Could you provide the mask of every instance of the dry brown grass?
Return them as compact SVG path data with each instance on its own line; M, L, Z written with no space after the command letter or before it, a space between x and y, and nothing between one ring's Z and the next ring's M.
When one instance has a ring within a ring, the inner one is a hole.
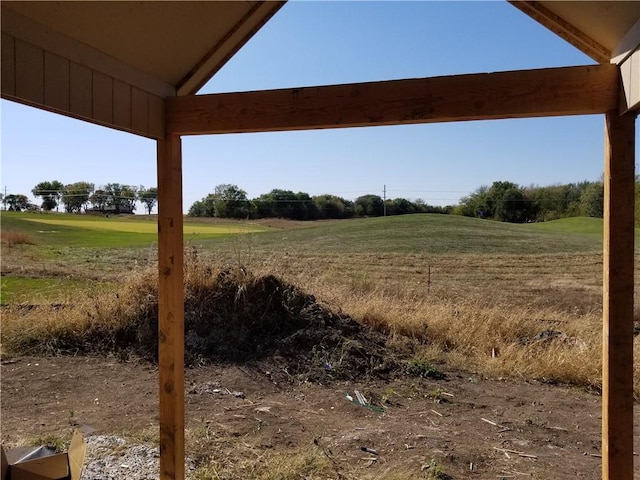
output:
M419 356L431 362L443 363L444 368L458 368L494 377L517 377L569 383L597 390L601 389L601 308L602 256L597 253L530 255L408 255L404 254L318 255L311 252L287 252L286 247L280 252L258 251L237 251L215 256L201 252L202 261L214 265L245 264L255 275L274 274L314 295L335 310L340 310L361 322L391 335L407 335L422 344ZM88 343L97 330L115 332L126 318L131 318L141 306L141 300L154 296L155 273L138 273L115 295L87 300L84 306L70 311L22 311L15 309L4 312L2 322L3 351L29 351L38 339L47 344L51 354L63 350L69 334L83 332ZM640 399L640 363L635 362L635 396ZM188 282L206 282L197 269L186 273ZM640 357L640 336L635 337L635 354ZM106 313L96 315L97 305Z
M252 269L273 272L311 292L334 308L339 308L357 320L389 334L408 335L423 343L421 355L429 361L442 363L448 368L472 371L492 377L515 377L574 384L598 391L601 387L602 339L602 256L598 253L478 256L474 255L345 255L323 256L285 250L285 255L275 255L269 252L252 252ZM634 373L636 399L640 399L640 363L636 362ZM640 336L636 335L634 349L636 357L640 357Z
M433 472L416 473L407 469L389 468L373 473L365 472L362 467L334 463L334 459L320 448L298 448L276 455L265 452L263 447L251 444L251 440L245 437L245 441L241 442L233 441L234 451L233 459L226 456L219 458L211 458L201 464L191 476L195 480L234 480L240 478L259 480L324 480L328 479L347 480L406 480L450 478L441 474L437 465L432 461ZM196 441L203 451L217 450L214 445L229 441L229 439L218 439L203 448L202 439L207 436L201 432L189 432L189 436Z
M29 245L34 245L36 242L27 234L22 232L14 231L6 231L2 230L0 234L1 243L9 247L22 244Z

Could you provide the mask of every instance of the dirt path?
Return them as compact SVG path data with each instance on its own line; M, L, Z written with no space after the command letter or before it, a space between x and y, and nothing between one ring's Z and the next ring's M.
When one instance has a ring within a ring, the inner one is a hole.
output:
M543 479L600 478L600 397L572 388L529 382L487 380L471 374L448 371L446 380L398 379L388 383L377 381L349 384L336 382L327 386L306 383L298 386L274 384L270 375L254 366L209 366L187 371L187 454L196 459L208 455L213 447L221 462L231 463L252 454L275 454L302 447L321 449L336 464L336 470L357 478L390 472L412 472L417 475L433 462L452 478L538 478ZM70 357L48 358L22 357L3 360L1 369L2 441L13 444L52 434L65 436L73 427L88 427L98 433L128 435L157 429L157 371L147 363L122 362L104 357ZM386 407L383 414L347 401L344 394L357 389ZM640 408L635 411L635 451L640 452ZM635 474L640 476L640 461L636 459ZM376 451L377 455L362 451L362 446Z

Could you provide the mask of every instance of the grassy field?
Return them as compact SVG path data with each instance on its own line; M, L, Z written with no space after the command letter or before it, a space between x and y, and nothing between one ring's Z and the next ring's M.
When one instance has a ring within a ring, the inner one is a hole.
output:
M457 216L425 214L348 220L326 225L318 225L313 222L307 228L279 231L270 231L252 238L256 247L270 249L288 249L326 254L376 253L411 254L547 254L593 251L601 249L602 221L598 219L584 218L578 224L564 220L542 224L509 224ZM216 247L226 242L202 241L201 246ZM234 243L237 238L227 238Z
M157 241L157 224L154 218L136 217L108 217L84 215L48 214L18 214L11 212L4 212L2 218L2 227L4 231L17 230L29 234L37 244L46 245L97 247L109 248L148 245ZM234 222L210 224L186 221L184 227L185 240L200 238L214 238L240 234L266 231L269 229L259 225Z
M333 308L348 313L361 322L393 335L407 335L424 344L419 355L428 360L493 376L515 376L573 383L600 389L601 342L602 220L583 217L536 224L516 225L462 217L439 215L411 215L404 216L302 224L281 222L278 229L255 223L186 222L185 241L187 257L207 264L246 267L256 274L275 274L313 294ZM155 267L155 220L135 217L109 219L60 215L4 214L1 229L26 233L36 244L2 245L3 302L47 303L77 300L77 291L96 291L96 285L112 293L119 290L125 277ZM19 331L20 322L34 322L27 313L7 313L3 319L4 332ZM636 370L636 393L640 393L640 369ZM548 340L543 332L553 332Z

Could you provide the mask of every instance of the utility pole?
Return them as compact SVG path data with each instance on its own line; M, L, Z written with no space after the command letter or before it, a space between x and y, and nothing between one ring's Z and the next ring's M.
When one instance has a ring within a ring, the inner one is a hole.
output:
M386 185L387 184L383 185L383 216L387 217L386 216Z
M6 212L7 194L7 187L5 184L4 189L4 195L2 200L3 206L3 208Z

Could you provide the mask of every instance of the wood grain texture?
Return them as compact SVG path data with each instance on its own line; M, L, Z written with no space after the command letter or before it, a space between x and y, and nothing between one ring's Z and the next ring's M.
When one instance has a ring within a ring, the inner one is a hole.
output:
M71 63L70 68L70 113L84 119L91 119L93 112L93 106L92 102L93 90L92 86L93 82L92 74L91 70L75 63Z
M113 78L95 71L92 73L93 77L92 91L93 113L93 117L95 120L109 124L113 124Z
M155 94L161 96L175 95L175 87L149 74L144 72L86 44L54 30L41 23L35 22L9 8L2 8L2 14L0 18L2 25L2 31L29 44L67 59L71 62L101 73Z
M577 48L590 57L600 63L607 63L610 61L611 53L608 49L586 34L553 12L537 1L515 0L508 0L510 4L517 8L530 17Z
M70 65L68 60L46 51L44 53L44 103L49 107L56 110L68 111L70 104Z
M207 83L210 79L263 25L284 5L286 1L269 1L267 2L255 2L248 12L234 26L230 28L222 39L208 51L177 85L177 95L194 94Z
M148 100L146 92L134 87L132 89L131 105L132 117L132 126L134 130L147 132L149 119L148 116Z
M150 94L148 96L148 131L150 135L156 138L164 138L165 134L165 102L163 98Z
M634 321L633 314L634 292L634 211L635 179L634 169L635 133L635 114L630 113L620 116L616 110L606 113L605 158L604 184L605 188L603 302L603 385L602 402L603 406L602 445L602 478L606 480L633 480L633 337Z
M158 291L159 383L160 427L160 480L183 480L185 475L184 460L184 344L183 241L182 184L182 166L181 139L177 136L168 136L165 140L158 140L158 266L159 270Z
M131 113L131 86L118 80L114 80L113 87L113 119L115 124L125 128L131 128L132 124Z
M44 100L44 52L43 50L28 43L16 39L15 44L15 94L23 99L27 102L37 104L42 104Z
M14 37L3 32L2 32L0 45L1 49L0 76L0 82L2 94L11 96L15 95L15 41Z
M603 113L618 106L618 68L613 65L602 65L463 75L327 86L221 94L175 97L167 99L167 132L180 135L277 131L476 120Z

